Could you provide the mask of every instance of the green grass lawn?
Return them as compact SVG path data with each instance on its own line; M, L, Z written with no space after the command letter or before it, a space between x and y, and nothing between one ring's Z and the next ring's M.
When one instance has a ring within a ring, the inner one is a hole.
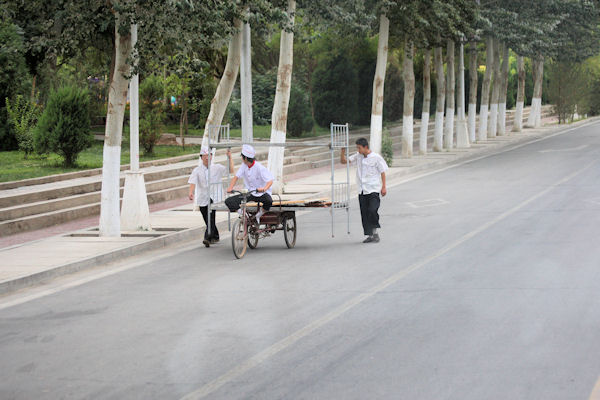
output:
M92 147L80 153L77 162L77 166L73 168L64 167L62 158L55 154L52 154L46 157L35 155L31 155L25 160L21 151L8 151L0 152L0 182L12 181L82 170L87 169L100 168L102 164L103 144L99 142L94 144ZM185 150L178 146L155 146L154 153L152 156L144 155L142 150L140 157L140 161L146 161L195 153L199 152L201 146L186 146ZM121 164L129 164L129 145L124 145L121 154Z

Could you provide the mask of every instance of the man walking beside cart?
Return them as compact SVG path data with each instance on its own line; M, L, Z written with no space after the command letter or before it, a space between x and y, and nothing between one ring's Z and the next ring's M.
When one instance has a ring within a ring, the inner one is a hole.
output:
M201 158L201 164L193 170L188 182L190 184L189 191L189 199L193 201L195 196L195 205L199 207L207 227L204 236L203 244L207 247L219 241L219 234L215 220L215 211L211 211L210 222L210 235L209 232L208 203L220 203L224 199L223 186L223 180L227 173L227 168L220 164L211 164L209 168L209 163L212 161L207 149L203 147L200 152ZM230 150L227 150L229 172L233 174L234 166ZM210 168L210 185L209 182L209 170Z
M270 209L272 204L271 192L271 187L273 183L273 177L269 170L260 163L255 160L255 151L252 146L245 144L242 148L241 156L243 161L241 166L236 174L231 181L227 192L231 193L238 179L243 178L246 189L250 192L250 196L252 200L263 205L256 214L256 219L259 224L261 216ZM242 195L235 195L226 199L225 203L231 212L239 211L242 200Z
M359 195L359 202L364 235L368 237L362 243L380 242L378 230L380 228L378 211L380 204L380 195L384 197L387 193L385 172L388 168L387 164L381 156L370 150L367 139L361 138L356 140L357 152L346 159L345 148L341 148L341 163L345 165L347 161L351 164L356 166L356 179Z

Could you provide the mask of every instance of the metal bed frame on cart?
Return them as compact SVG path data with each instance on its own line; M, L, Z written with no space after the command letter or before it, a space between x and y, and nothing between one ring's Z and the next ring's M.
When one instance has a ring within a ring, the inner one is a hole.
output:
M335 180L335 151L344 148L348 155L349 145L349 133L348 124L331 124L330 126L330 141L326 142L311 141L278 143L272 142L255 142L245 143L241 141L231 141L229 131L229 125L209 126L209 134L207 139L208 153L214 155L215 149L238 147L244 144L249 144L255 147L281 147L285 148L306 147L328 147L330 152L331 168L331 204L325 207L318 208L329 209L331 217L331 233L333 238L335 234L335 210L346 210L347 233L350 234L350 212L349 208L350 184L349 162L347 156L345 180L340 182ZM209 182L209 191L212 195L214 186L217 194L214 204L208 203L208 210L209 222L212 210L228 212L228 226L231 231L231 222L230 213L224 204L223 188L224 182ZM306 209L311 207L285 206L285 212L289 213L301 209ZM275 214L278 210L276 206L273 206L270 212ZM208 164L208 177L210 174L211 160ZM207 227L210 236L211 231L210 222ZM228 172L227 182L230 177ZM283 211L280 205L279 210Z

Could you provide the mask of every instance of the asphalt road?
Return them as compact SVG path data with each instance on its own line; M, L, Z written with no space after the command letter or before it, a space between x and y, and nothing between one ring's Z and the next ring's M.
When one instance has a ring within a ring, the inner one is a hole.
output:
M242 260L234 261L228 239L208 250L199 245L176 248L57 281L53 286L32 289L0 300L0 399L177 399L182 398L247 399L589 399L600 373L600 122L563 134L392 186L382 205L381 243L363 245L357 203L353 202L351 236L339 224L336 238L331 239L328 212L318 211L300 215L297 248L287 251L281 233L263 241Z

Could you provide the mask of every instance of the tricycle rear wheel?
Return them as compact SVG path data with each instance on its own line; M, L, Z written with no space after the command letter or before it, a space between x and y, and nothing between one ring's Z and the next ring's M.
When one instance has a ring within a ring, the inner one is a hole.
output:
M295 213L291 215L286 215L283 220L283 230L285 242L288 248L292 248L295 246L297 233L297 226Z

